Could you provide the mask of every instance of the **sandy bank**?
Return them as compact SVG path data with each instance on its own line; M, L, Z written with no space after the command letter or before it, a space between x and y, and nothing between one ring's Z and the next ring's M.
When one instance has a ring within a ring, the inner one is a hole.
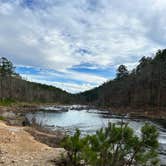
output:
M52 162L54 161L54 160L59 158L61 153L64 150L60 148L52 148L46 145L36 141L33 136L32 136L27 132L26 132L24 127L9 126L4 123L5 122L0 121L0 165L9 166L51 166L56 164Z

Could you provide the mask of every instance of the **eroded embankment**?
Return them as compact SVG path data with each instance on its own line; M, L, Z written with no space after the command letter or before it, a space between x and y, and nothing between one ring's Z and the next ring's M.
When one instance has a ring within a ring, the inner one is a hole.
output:
M25 127L11 126L6 125L4 122L0 121L0 165L9 166L32 166L30 165L40 166L55 165L54 161L58 159L63 150L64 149L58 148L52 148L35 140L34 137L27 132L25 131Z

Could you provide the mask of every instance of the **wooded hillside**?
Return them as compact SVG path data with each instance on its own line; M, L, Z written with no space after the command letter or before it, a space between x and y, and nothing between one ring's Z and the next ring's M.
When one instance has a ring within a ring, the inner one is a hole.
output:
M117 71L117 75L115 79L105 83L99 87L83 93L77 94L77 98L80 103L97 105L98 106L126 107L130 106L133 107L143 107L147 106L156 107L166 107L166 49L157 51L153 58L149 57L143 57L139 62L136 68L129 72L125 65L120 65Z
M37 83L30 82L22 79L19 75L14 72L14 68L12 63L5 58L0 58L0 99L12 99L20 101L35 102L48 102L73 103L87 104L99 106L118 107L166 107L166 49L157 51L154 57L142 57L139 62L136 68L131 71L128 71L126 65L120 65L117 70L117 74L115 79L109 81L98 87L88 91L74 95L72 95L58 88L52 86L44 85Z
M10 61L3 57L1 58L0 59L0 100L4 100L4 99L20 101L29 102L50 102L69 103L71 100L71 95L68 93L58 88L51 86L41 84L37 83L30 82L22 79L17 73L15 73L13 65Z

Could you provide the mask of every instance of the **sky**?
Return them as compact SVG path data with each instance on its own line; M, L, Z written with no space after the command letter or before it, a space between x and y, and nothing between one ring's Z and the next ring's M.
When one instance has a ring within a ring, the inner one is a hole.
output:
M153 56L157 50L165 48L166 44L166 0L78 0L0 0L0 56L4 56L12 61L16 67L16 71L25 79L46 84L55 86L72 93L81 92L100 85L105 82L115 77L117 67L121 64L125 64L129 70L135 67L142 56Z

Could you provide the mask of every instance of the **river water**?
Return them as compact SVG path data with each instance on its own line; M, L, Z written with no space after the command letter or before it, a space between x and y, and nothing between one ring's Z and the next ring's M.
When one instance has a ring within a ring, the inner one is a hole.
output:
M48 127L52 129L53 130L65 130L68 134L72 134L74 133L76 128L80 129L83 135L87 134L91 134L95 133L96 130L101 128L102 127L106 127L109 122L116 123L121 122L122 117L113 115L109 115L107 111L105 112L95 109L86 109L86 107L78 106L62 106L58 107L42 107L42 110L47 110L45 111L40 111L33 113L28 113L27 116L29 120L36 119L36 122L46 127ZM147 122L154 124L157 128L159 132L159 139L160 147L159 151L162 165L166 165L166 129L162 126L154 122L147 119L131 119L126 116L122 118L124 119L123 120L128 123L130 127L134 130L137 135L140 135L140 130L146 121Z

